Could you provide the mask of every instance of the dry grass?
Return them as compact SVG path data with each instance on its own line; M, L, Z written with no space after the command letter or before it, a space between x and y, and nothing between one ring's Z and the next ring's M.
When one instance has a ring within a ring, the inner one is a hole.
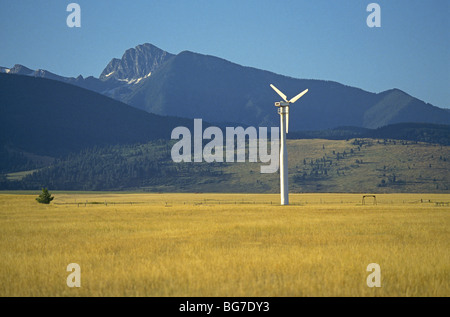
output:
M300 140L288 140L289 166L289 188L291 193L317 192L326 193L352 193L365 192L388 193L448 193L450 188L450 146L442 146L424 143L402 145L400 141L383 144L383 140L366 139L364 145L359 146L352 143L356 140L336 140L302 139ZM246 192L250 190L265 193L277 193L279 189L279 173L265 174L260 174L260 168L264 163L247 163L232 163L220 169L230 178L209 180L206 184L201 183L202 177L191 185L191 189L206 192L222 192L230 190ZM308 177L304 181L297 178L305 173L309 175L318 165L322 166L317 177ZM320 162L311 167L310 162L322 159L326 157L326 163ZM391 183L389 179L392 175L396 175L396 183ZM326 176L321 174L324 168L328 171ZM379 187L384 179L386 187ZM340 160L336 159L338 153L342 154ZM187 175L186 178L192 179L193 175ZM362 160L364 163L355 163ZM342 156L345 150L346 156Z
M301 194L291 195L292 206L278 207L279 195L203 194L56 194L52 205L41 205L34 200L37 195L0 194L0 296L450 296L449 278L450 268L449 248L450 208L446 206L435 206L434 201L450 201L450 195L416 194L393 194L377 195L378 205L361 206L361 194ZM370 288L366 285L367 265L374 262L381 265L382 288ZM68 288L66 266L73 261L81 266L81 288Z

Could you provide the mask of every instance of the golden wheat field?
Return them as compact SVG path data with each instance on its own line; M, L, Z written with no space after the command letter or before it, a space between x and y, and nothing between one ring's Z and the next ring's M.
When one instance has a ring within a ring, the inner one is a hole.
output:
M369 198L363 206L361 194L295 194L290 196L292 206L279 206L279 195L254 194L171 194L55 193L55 200L49 205L38 204L35 200L37 194L0 194L0 296L187 296L272 296L449 296L450 258L450 211L448 194L389 194L377 195L377 205ZM66 280L69 274L66 269L69 263L78 263L81 269L81 287L67 287ZM370 263L378 263L381 269L381 287L368 288L366 280L370 273L366 269Z

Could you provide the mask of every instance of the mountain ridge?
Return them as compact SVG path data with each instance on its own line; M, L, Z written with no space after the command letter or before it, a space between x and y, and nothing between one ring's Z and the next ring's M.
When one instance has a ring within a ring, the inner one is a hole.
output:
M399 122L417 122L441 124L450 124L450 111L426 103L396 88L377 93L370 92L333 81L313 79L299 79L247 66L243 66L215 56L201 54L190 51L183 51L175 55L167 52L149 43L145 43L126 50L121 59L113 58L103 70L99 78L89 77L65 78L43 70L33 71L25 67L0 68L0 72L19 73L30 76L50 78L95 91L145 111L162 115L172 115L190 118L202 118L210 122L233 122L258 126L278 125L278 118L271 105L280 98L270 89L269 84L274 84L288 96L296 94L300 89L308 88L309 92L297 103L291 107L291 128L297 130L319 130L333 128L340 126L356 126L368 128L375 128Z
M139 45L133 48L126 50L121 59L113 58L108 64L102 72L99 77L100 80L109 80L113 78L117 80L132 80L147 77L169 58L173 56L173 54L168 53L149 43L144 43L146 44Z

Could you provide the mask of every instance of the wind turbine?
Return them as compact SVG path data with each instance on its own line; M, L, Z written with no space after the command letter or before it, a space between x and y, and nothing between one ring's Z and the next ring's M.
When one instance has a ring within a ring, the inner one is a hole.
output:
M309 91L307 89L303 91L290 100L288 101L286 96L278 89L274 85L270 84L271 88L284 100L280 102L275 102L275 106L278 107L278 112L280 116L281 144L280 145L280 185L281 205L289 205L288 178L288 156L286 142L286 133L288 133L289 119L289 106L300 98Z

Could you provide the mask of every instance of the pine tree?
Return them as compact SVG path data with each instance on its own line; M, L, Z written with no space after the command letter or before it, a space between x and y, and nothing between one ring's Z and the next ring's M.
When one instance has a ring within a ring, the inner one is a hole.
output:
M50 204L50 203L54 198L48 191L46 188L42 188L42 192L36 200L40 203L46 204Z

